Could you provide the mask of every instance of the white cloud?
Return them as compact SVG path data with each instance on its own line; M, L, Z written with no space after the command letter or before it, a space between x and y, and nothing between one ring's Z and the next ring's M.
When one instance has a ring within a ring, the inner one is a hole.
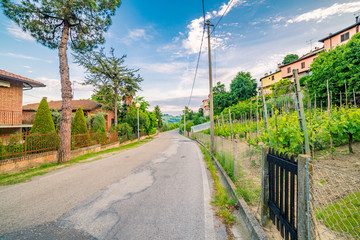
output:
M133 40L145 39L145 40L149 39L149 37L146 33L145 29L134 29L130 31L129 30L128 37Z
M157 63L139 64L141 65L141 69L145 69L150 71L153 72L169 74L183 73L182 72L187 69L188 63L182 62L171 62L169 63Z
M327 18L334 15L338 15L339 16L345 13L351 13L355 12L360 11L360 2L351 2L349 3L341 3L343 4L336 3L331 6L327 8L319 8L306 13L304 13L293 18L287 21L288 25L290 23L296 23L305 21L306 22L312 21L321 22Z
M11 22L6 28L9 33L17 39L20 40L35 41L35 39L29 34L31 33L25 32L19 27L15 24Z
M22 54L18 54L9 52L7 53L0 53L0 56L4 56L8 57L24 59L29 60L43 61L48 63L52 63L52 61L50 60L46 60L35 57L24 55ZM30 66L24 66L26 68Z

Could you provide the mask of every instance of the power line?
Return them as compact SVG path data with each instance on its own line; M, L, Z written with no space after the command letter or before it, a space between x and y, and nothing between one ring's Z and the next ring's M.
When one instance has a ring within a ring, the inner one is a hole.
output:
M202 0L202 9L204 22L202 38L201 37L201 42L199 51L198 56L196 67L193 82L191 92L188 103L187 107L188 106L190 106L190 104L192 96L195 83L198 69L200 59L201 55L203 42L204 38L205 30L205 11L204 0Z
M188 104L187 106L190 106L190 104L192 96L195 83L198 69L200 58L201 55L203 42L204 38L205 31L205 27L204 25L203 31L200 47L199 54L198 52L198 57L196 66L195 73L192 86L191 92Z
M218 21L215 25L210 35L213 33L220 22L227 12L233 1L234 0L231 0L226 9L223 13L219 20Z

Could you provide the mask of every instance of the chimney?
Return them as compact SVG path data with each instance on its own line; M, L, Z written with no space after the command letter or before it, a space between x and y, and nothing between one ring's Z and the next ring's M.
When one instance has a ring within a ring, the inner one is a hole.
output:
M265 76L269 75L267 74L269 73L265 73Z
M355 19L356 20L355 23L358 23L359 21L359 16L356 16Z

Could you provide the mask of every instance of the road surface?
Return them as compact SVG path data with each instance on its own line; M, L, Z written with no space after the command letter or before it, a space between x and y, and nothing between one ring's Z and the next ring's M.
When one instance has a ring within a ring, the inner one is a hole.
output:
M175 131L160 134L155 140L133 149L126 150L96 161L76 165L49 173L35 178L29 182L0 188L0 239L137 239L227 239L225 228L216 218L210 204L212 191L212 183L203 161L201 152L195 143L180 135Z

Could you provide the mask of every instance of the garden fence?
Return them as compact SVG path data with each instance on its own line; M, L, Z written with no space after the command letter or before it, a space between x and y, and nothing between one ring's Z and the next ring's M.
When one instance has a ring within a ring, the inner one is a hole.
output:
M58 135L54 133L50 134L29 134L25 133L11 136L4 136L0 137L0 160L2 160L19 157L26 156L32 154L58 150L60 140ZM111 133L94 133L71 135L71 150L90 146L98 144L104 145L114 143L119 141L122 142L127 140L130 138L126 137L118 136L117 132Z

